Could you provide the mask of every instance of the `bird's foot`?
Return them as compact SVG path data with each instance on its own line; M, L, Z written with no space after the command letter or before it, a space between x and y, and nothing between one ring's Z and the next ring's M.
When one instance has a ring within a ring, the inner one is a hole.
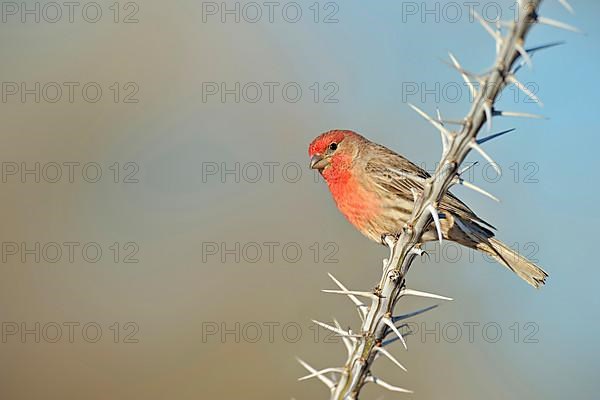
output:
M388 246L386 245L388 245L387 240L387 239L391 239L395 242L399 239L400 235L399 233L383 233L380 238L381 244Z
M413 251L422 258L425 257L429 260L429 253L426 251L422 249L422 243L418 243L414 246Z

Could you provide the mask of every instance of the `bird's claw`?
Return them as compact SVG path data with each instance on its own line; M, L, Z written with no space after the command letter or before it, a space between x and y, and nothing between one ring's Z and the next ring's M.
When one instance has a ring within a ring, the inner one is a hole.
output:
M388 238L392 238L395 243L398 239L399 239L400 235L399 233L383 233L380 238L381 244L386 245L387 247L387 243L386 239Z

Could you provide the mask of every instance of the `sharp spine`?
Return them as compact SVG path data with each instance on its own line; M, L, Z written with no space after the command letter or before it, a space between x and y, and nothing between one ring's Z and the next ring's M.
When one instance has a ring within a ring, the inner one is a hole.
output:
M322 375L317 374L316 377L317 378L322 382L331 390L333 390L336 386L334 382L330 379ZM318 372L317 370L304 361L298 358L297 361L306 369L313 374Z
M382 347L378 346L379 347L375 347L375 350L385 356L391 361L404 371L406 372L407 370L392 354Z
M385 317L382 320L394 333L399 339L402 343L405 349L407 349L407 345L404 338L390 318Z
M508 82L513 84L520 90L535 102L541 107L543 107L543 104L541 100L532 92L524 85L519 81L518 81L514 75L508 75L506 79L507 81Z
M427 209L430 213L433 219L436 229L438 235L438 239L441 246L443 239L443 238L441 226L439 218L439 214L435 207L431 204L427 206Z
M542 115L529 113L516 112L506 111L493 110L493 115L497 116L508 117L530 118L535 119L546 119L546 117Z
M502 172L500 168L496 162L485 152L481 146L480 146L475 141L471 143L471 148L479 153L495 170L500 176Z
M484 112L486 116L486 123L488 132L491 132L492 126L492 119L493 117L492 106L488 100L485 100L483 104Z
M454 65L459 71L464 81L467 85L470 91L472 97L473 99L476 95L476 91L471 81L469 80L467 75L462 71L462 67L458 61L453 54L449 52L449 56L451 60Z
M326 368L321 370L320 370L305 376L298 378L298 381L302 381L307 380L311 378L315 378L319 376L324 374L333 372L336 373L340 373L340 374L344 372L344 368Z
M348 338L352 340L357 340L355 339L362 336L359 335L354 335L347 332L342 329L337 328L332 326L316 320L312 320L312 322L318 325L339 335Z
M561 5L570 13L574 15L575 13L574 9L573 8L569 3L567 0L558 0Z
M541 24L569 31L576 33L583 33L581 30L575 27L565 23L559 21L544 17L540 16L537 16L536 21Z
M497 202L500 202L500 199L488 192L472 183L463 179L463 178L458 177L456 181L456 183L475 191Z
M349 359L350 358L352 353L353 348L351 340L343 336L341 336L343 342L348 354ZM335 318L334 321L334 322L336 326L338 329L342 329L341 325L339 323Z
M408 105L420 115L425 119L428 121L438 129L442 135L446 135L447 138L451 137L451 133L440 123L431 117L419 108L414 105L410 103Z
M371 375L364 380L367 382L371 382L383 387L384 388L388 390L396 392L409 393L413 393L413 391L401 388L390 384L372 375Z
M495 133L486 137L477 140L476 143L480 145L486 142L494 139L503 135L514 131L515 129L516 128L512 128L510 129Z
M484 18L480 16L477 12L473 10L472 14L484 28L496 41L496 43L502 42L502 38L500 34L491 27Z
M399 293L402 295L410 295L428 298L438 299L443 300L452 301L453 299L448 297L432 293L405 288Z
M371 299L377 299L376 295L370 292L362 291L346 290L324 289L321 291L325 293L336 294L341 294L351 296L349 295L360 296L365 297ZM366 306L363 304L361 304L361 306Z

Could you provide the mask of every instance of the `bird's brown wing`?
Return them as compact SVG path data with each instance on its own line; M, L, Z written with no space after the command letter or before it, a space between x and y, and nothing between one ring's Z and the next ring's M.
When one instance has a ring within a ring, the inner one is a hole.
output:
M423 189L423 184L411 177L429 178L430 174L410 161L383 146L376 145L372 150L373 152L370 156L364 168L367 176L371 179L373 183L394 196L399 196L409 201L413 202L413 197L411 189L415 189L418 193L422 193ZM494 227L480 218L464 203L451 193L447 192L440 204L440 208L464 219L480 223L494 229Z

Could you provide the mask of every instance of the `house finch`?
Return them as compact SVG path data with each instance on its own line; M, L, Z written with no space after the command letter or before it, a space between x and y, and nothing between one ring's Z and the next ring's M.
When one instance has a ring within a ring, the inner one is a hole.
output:
M421 182L411 176L428 178L429 174L405 158L383 146L372 142L357 133L346 130L333 130L316 137L309 146L310 168L319 170L328 185L336 205L343 215L363 234L372 240L380 243L385 235L398 233L410 217L414 203L411 188L421 193L423 189ZM489 255L536 288L544 284L548 274L537 266L511 249L505 244L494 238L493 227L480 218L466 205L451 193L446 193L439 205L443 238L482 252ZM433 223L423 237L424 242L438 239L436 229Z

